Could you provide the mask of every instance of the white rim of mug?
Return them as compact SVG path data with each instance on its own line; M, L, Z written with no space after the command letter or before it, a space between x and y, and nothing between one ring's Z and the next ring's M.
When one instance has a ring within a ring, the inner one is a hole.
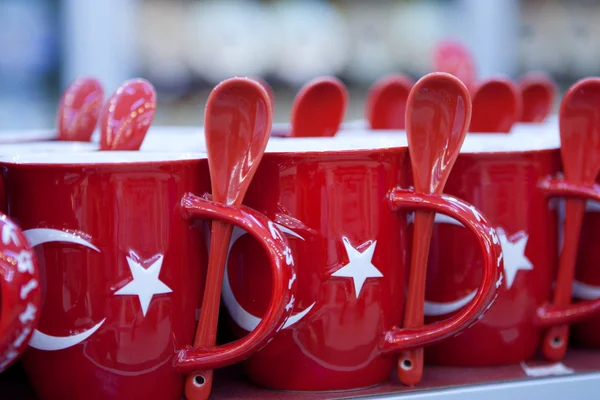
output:
M57 139L57 133L55 129L40 129L36 130L0 130L0 144L14 144L30 142L45 141L51 141Z
M144 139L144 143L151 142L157 138L163 139L165 137L174 135L189 138L197 138L201 141L204 141L204 126L171 126L161 125L153 126L151 125ZM98 143L100 140L100 133L98 129L96 129L93 134L90 140L92 142Z
M35 141L33 142L13 143L0 145L0 156L9 156L33 152L50 153L57 152L72 153L70 152L93 151L98 150L98 144L89 142L59 141Z
M296 154L354 152L407 147L406 131L395 130L367 130L353 129L351 134L331 137L309 138L285 138L271 137L267 145L266 153ZM560 145L560 139L556 128L544 128L541 132L532 132L526 129L515 131L511 133L486 133L468 134L461 150L461 154L506 153L514 153L558 149ZM205 144L203 140L196 142L199 146L194 149L194 143L189 145L186 152L180 148L186 145L177 143L177 137L186 138L190 135L202 136L200 127L160 127L149 140L145 139L140 152L153 154L151 161L156 162L162 153L166 160L178 160L177 154L206 154ZM4 150L0 148L0 154L3 160L24 160L30 158L30 153L37 150L50 158L52 164L57 164L50 154L63 153L62 157L63 163L73 164L67 159L70 154L85 152L98 153L97 143L89 142L70 142L51 141L45 142L22 143L7 145ZM108 153L123 153L117 151ZM168 147L165 151L163 144ZM161 129L165 135L159 133ZM108 156L99 156L103 159Z
M11 129L0 130L0 144L15 144L36 142L49 141L57 141L58 137L56 129L25 129L23 130ZM204 140L204 130L203 126L174 126L158 125L156 126L151 126L145 138L152 138L157 135L176 134L186 135L192 136L196 135ZM90 142L99 142L100 131L96 128L91 137Z

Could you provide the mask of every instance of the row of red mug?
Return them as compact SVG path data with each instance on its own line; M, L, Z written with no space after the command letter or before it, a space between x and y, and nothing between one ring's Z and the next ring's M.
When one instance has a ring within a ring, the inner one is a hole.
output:
M10 222L2 232L5 246L27 243L34 246L43 276L30 276L34 268L5 252L9 272L29 273L14 292L6 279L2 288L3 320L12 314L29 324L8 344L19 350L34 331L23 362L40 398L180 398L184 373L215 368L244 359L249 378L264 386L292 390L337 390L369 386L387 379L400 351L434 343L425 353L430 362L451 365L495 365L531 359L539 347L543 327L588 317L598 302L555 309L545 307L550 301L559 248L559 207L547 197L562 186L555 181L562 173L557 127L546 126L544 131L467 137L444 192L456 197L418 194L410 190L412 179L406 138L402 133L372 134L364 138L272 139L244 201L246 208L236 209L216 204L201 196L210 191L208 163L202 153L94 152L27 154L26 150L2 158L7 214L24 230L24 238ZM208 230L192 218L225 220L238 226L231 241L223 298L237 334L245 338L216 349L187 349L193 336L206 267ZM445 318L420 329L401 330L411 235L411 210L424 208L438 212L430 254L426 312L432 320ZM596 284L593 265L584 262L578 280ZM45 286L43 310L37 329L31 324L39 312L39 288ZM598 199L593 187L580 187L580 194ZM10 301L11 293L26 299Z

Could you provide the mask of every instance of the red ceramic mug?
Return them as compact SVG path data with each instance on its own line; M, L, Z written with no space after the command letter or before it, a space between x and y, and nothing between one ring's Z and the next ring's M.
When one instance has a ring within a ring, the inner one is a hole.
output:
M36 246L44 287L44 305L39 325L22 360L31 382L40 399L180 399L183 393L185 376L174 371L173 362L178 350L185 349L196 371L210 369L239 361L264 346L291 313L289 304L295 292L292 260L286 242L275 225L260 214L246 208L233 208L210 202L191 193L203 194L210 189L208 163L202 154L167 154L136 152L91 152L85 153L27 155L0 160L4 176L9 213L22 227L32 246ZM268 315L256 329L244 338L221 347L190 349L197 324L197 311L201 303L207 263L205 231L197 219L220 219L249 230L268 255L268 274L275 284L268 294Z
M0 373L7 369L24 351L37 325L41 309L41 289L39 271L35 257L27 240L20 229L9 219L4 215L0 215L0 333Z
M368 387L386 380L397 362L397 354L404 350L437 342L456 334L477 320L493 300L499 275L500 249L493 230L475 209L454 197L416 194L408 189L412 178L405 138L399 135L379 139L373 136L365 138L306 138L271 141L244 200L246 205L262 212L285 228L281 231L288 236L295 262L298 291L292 304L293 314L269 344L245 363L245 368L251 380L263 386L285 390L314 391L341 390ZM406 276L409 260L409 212L423 208L449 214L461 220L474 231L479 241L474 251L482 252L486 262L482 269L483 280L475 298L460 314L441 322L416 329L405 330L400 327L404 311ZM223 300L234 323L236 334L242 336L258 324L265 312L272 283L266 273L267 263L256 242L237 228L233 233L223 290ZM192 371L181 363L180 371Z
M490 134L468 137L455 164L445 189L449 193L473 204L486 215L498 233L503 248L505 277L496 300L490 309L478 323L458 336L431 347L425 353L426 361L432 364L459 366L483 366L511 364L532 359L540 349L544 329L550 326L581 320L600 310L600 301L577 304L561 307L550 306L558 262L560 233L559 220L559 195L560 181L554 180L561 175L560 139L555 129L533 137L527 132L508 134ZM425 311L429 322L447 318L458 312L473 296L482 276L480 271L482 259L473 249L474 241L470 232L453 219L437 214L429 259ZM584 187L573 189L569 195L599 199L600 192L593 193Z

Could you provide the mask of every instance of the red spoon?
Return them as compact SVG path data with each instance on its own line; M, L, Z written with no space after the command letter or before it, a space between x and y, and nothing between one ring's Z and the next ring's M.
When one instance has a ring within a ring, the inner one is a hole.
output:
M372 86L367 96L366 107L366 117L369 122L371 129L398 129L400 130L405 128L405 117L406 105L409 93L414 83L411 79L402 74L391 74L380 79Z
M301 88L296 97L293 104L291 114L291 137L321 137L334 136L339 129L344 117L348 101L348 93L343 83L335 77L320 77L309 82Z
M564 174L564 180L568 183L579 185L593 185L600 170L600 78L586 78L575 83L567 92L562 101L559 114L559 118L561 145L561 152ZM586 201L579 198L567 198L565 210L563 245L559 261L559 266L553 300L553 304L560 307L571 303L571 292L574 275L579 239ZM567 349L569 331L567 324L550 328L546 334L542 346L542 350L545 357L551 360L561 360Z
M520 94L516 86L510 79L500 78L491 78L475 86L472 92L472 115L469 132L500 132L509 133L513 125L517 122L521 112L521 103Z
M446 40L438 43L434 50L433 59L433 65L434 71L445 72L449 73L459 78L468 88L472 87L476 79L476 70L472 56L469 50L460 42L451 40Z
M254 80L243 78L232 78L222 82L214 88L209 97L205 113L205 133L212 189L212 200L232 206L240 206L249 185L261 160L269 138L272 121L272 110L268 94L262 86ZM215 346L222 283L225 267L225 261L233 227L229 224L213 220L212 225L209 263L200 318L193 346ZM186 378L186 398L190 400L207 399L210 394L212 383L212 371L204 371Z
M410 93L406 111L406 125L409 150L413 174L415 192L441 194L464 140L471 116L471 99L468 89L458 78L446 73L431 73L422 78L415 84ZM427 211L415 211L414 223L413 246L404 324L404 328L414 328L422 326L424 322L425 281L429 249L435 214ZM405 351L398 360L398 375L401 382L408 385L415 385L421 380L423 366L423 348Z
M521 122L537 123L542 122L550 115L552 111L557 90L555 84L551 78L543 73L537 72L534 72L523 75L519 81L519 86L521 94L523 107L520 119Z
M97 124L104 98L104 94L102 86L100 82L93 78L86 77L77 79L66 89L61 97L58 107L57 116L57 131L59 140L72 141L89 141Z
M156 106L156 93L154 87L147 81L143 79L133 79L125 82L115 91L106 103L102 111L100 118L101 135L100 150L139 150L154 117Z

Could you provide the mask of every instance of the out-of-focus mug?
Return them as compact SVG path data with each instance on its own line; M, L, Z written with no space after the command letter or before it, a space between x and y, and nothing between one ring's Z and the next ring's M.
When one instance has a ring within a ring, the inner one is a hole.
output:
M386 380L397 362L397 354L404 350L444 340L476 322L493 300L500 275L500 248L495 232L475 208L454 197L418 194L410 190L411 173L406 139L401 135L387 137L286 139L271 141L244 200L246 205L261 212L284 227L281 231L288 236L296 268L298 291L292 302L293 314L269 344L244 364L250 380L274 389L309 391L342 390L372 386ZM416 329L402 329L410 244L408 225L414 209L425 209L451 215L470 227L479 240L474 249L482 253L485 261L479 288L471 303L456 315L444 321ZM254 328L263 318L273 285L266 272L266 259L253 239L237 228L232 238L223 290L223 299L238 335L243 335ZM184 363L180 363L179 370L190 371Z
M22 360L32 385L41 399L181 399L185 378L174 370L173 361L179 349L186 349L196 370L211 369L240 361L265 345L290 314L295 288L293 261L286 241L273 223L260 214L247 208L233 208L211 202L195 195L202 195L210 190L208 164L204 154L135 152L98 152L52 153L6 157L0 160L0 167L4 173L6 198L10 216L19 223L38 255L44 291L44 305L39 325ZM225 346L197 349L189 348L197 325L197 313L202 297L207 264L206 233L194 219L219 219L251 231L268 256L267 275L275 282L269 294L267 317L246 337Z
M452 171L445 190L449 193L471 203L484 213L498 233L503 250L505 279L500 288L499 296L490 309L478 323L460 335L426 349L425 356L428 363L457 366L484 366L516 363L534 358L539 349L544 328L554 325L578 321L600 310L600 301L581 303L560 307L550 306L560 250L559 201L555 193L561 182L554 180L561 175L560 138L557 132L549 131L536 136L525 132L508 135L489 134L481 135L477 141L466 141ZM470 232L453 219L437 214L429 259L425 311L430 323L456 314L472 299L482 276L480 271L482 259L473 249L474 241ZM595 199L600 198L600 191L591 194L588 187L580 187L570 195Z
M38 322L41 309L41 288L38 265L30 245L19 227L4 215L0 215L0 373L7 369L25 350Z

